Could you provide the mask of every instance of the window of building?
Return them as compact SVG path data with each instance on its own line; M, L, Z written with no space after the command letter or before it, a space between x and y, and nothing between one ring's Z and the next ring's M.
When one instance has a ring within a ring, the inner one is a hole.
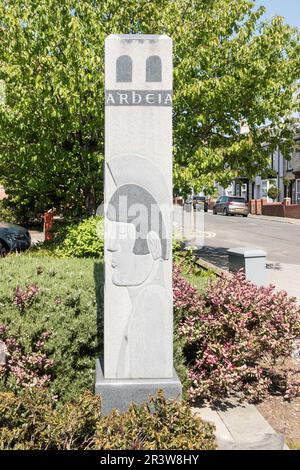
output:
M127 55L123 55L119 57L118 58L116 64L116 81L119 82L131 82L132 80L132 62L131 58Z
M261 180L261 198L265 199L269 202L273 200L268 197L268 191L271 186L277 187L277 183L276 179L271 179L269 180Z
M235 187L235 196L241 196L241 184L238 182L236 182Z
M292 171L293 169L292 162L291 160L287 160L286 163L286 167L287 171Z
M241 197L245 198L247 201L247 184L245 183L241 185Z
M160 57L156 55L155 55L148 57L146 61L146 82L158 82L162 81L162 65Z
M296 201L295 201L298 205L300 202L300 179L297 179L296 182L296 192L295 196L297 197L295 197Z

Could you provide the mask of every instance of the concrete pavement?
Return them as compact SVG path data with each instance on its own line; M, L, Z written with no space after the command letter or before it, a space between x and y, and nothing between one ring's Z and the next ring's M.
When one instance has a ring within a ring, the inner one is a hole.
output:
M193 408L193 412L203 420L212 423L215 427L215 433L218 450L289 450L284 441L284 436L276 432L264 418L253 404L245 403L238 403L233 400L229 400L213 408L207 405L199 408Z

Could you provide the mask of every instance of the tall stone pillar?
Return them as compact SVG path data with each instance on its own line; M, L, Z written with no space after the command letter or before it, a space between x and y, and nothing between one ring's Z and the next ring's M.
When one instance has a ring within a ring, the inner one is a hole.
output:
M173 368L172 246L171 210L172 206L172 42L169 37L156 35L109 35L105 43L105 276L104 309L104 361L98 361L96 375L96 393L102 395L104 413L115 407L124 411L132 401L138 403L144 401L158 389L164 389L166 396L174 398L181 395L181 385Z

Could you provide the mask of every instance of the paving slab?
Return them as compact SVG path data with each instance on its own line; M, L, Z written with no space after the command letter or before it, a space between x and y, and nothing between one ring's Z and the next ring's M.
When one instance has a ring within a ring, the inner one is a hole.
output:
M274 285L279 290L284 290L291 296L296 298L299 303L300 301L300 265L294 264L267 261L267 274L268 282Z
M199 416L205 421L210 422L215 425L217 446L218 450L277 450L288 449L284 442L284 436L276 432L259 412L255 406L247 403L240 404L234 401L230 401L213 408L207 405L199 408L193 408L194 413Z
M219 408L218 413L227 428L230 429L230 432L234 440L248 441L250 436L256 436L262 434L276 433L269 424L258 411L254 405L246 403L240 404L241 405L232 403L232 405L223 410Z
M233 445L234 441L231 434L223 421L216 410L214 410L207 405L200 408L194 407L192 410L194 414L199 416L203 420L213 424L215 427L216 438L219 445L219 441L231 442Z

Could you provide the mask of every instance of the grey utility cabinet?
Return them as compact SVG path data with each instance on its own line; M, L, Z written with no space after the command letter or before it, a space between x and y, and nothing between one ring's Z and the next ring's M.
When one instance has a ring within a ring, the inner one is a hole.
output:
M241 248L233 248L228 250L229 262L229 272L236 272L241 269L245 272L246 279L252 282L258 286L267 286L266 263L266 252L262 250L253 248L247 248L243 247Z

